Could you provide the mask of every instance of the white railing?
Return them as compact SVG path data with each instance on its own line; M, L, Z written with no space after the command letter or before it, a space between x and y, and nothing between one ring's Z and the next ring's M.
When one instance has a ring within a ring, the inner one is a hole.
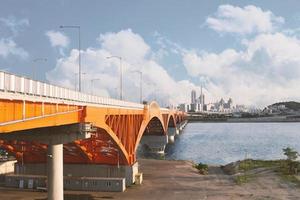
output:
M131 102L123 101L115 99L87 94L66 88L57 86L42 82L33 80L22 76L18 76L10 73L0 71L0 91L8 92L13 93L18 93L26 95L30 95L51 98L59 99L78 102L87 103L106 105L125 107L138 108L144 108L144 105L142 104Z

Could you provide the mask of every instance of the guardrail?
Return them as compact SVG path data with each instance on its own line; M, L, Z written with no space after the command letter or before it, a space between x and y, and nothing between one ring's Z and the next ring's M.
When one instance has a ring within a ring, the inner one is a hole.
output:
M136 103L124 101L119 100L110 98L91 95L83 93L73 90L38 81L33 80L22 76L18 76L7 72L0 71L0 91L8 92L13 93L17 93L36 96L52 98L71 101L86 103L91 103L96 104L117 106L124 107L140 108L144 108L143 104Z

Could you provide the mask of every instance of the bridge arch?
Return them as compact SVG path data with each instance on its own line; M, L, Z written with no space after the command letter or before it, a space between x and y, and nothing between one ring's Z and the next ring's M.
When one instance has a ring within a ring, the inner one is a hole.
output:
M166 126L166 128L172 127L176 127L176 122L175 118L177 118L173 115L175 114L170 114L168 118L168 122Z
M166 126L163 119L161 112L160 107L157 102L154 101L149 104L150 105L145 105L144 110L144 118L140 127L138 135L136 141L135 146L133 150L134 155L135 154L138 148L138 146L140 143L141 139L145 132L150 122L155 123L153 122L158 123L158 121L161 128L162 132L161 136L166 134Z

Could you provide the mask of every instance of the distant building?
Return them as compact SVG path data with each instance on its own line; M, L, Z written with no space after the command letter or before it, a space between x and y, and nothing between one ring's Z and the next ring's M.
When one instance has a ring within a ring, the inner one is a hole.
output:
M275 114L286 113L292 113L290 109L289 109L283 104L274 104L272 105L271 105L267 107L263 110L263 113L273 114L277 115Z
M201 92L199 98L199 105L200 103L199 107L199 111L202 111L200 112L204 111L205 99L205 94L204 96L202 89L202 85L201 88Z
M222 97L221 100L216 102L217 103L211 104L206 104L206 109L207 111L218 112L230 113L234 111L233 101L232 98L228 98L230 99L226 102Z
M206 104L206 111L215 111L215 104L213 103L210 103Z
M197 91L193 90L191 92L191 104L196 104L196 92Z
M197 110L197 104L195 103L191 103L190 106L189 111L196 112Z
M233 105L233 101L230 97L228 101L228 102L224 104L224 108L227 109L232 109Z
M187 112L189 111L189 106L190 108L189 104L180 104L178 108L180 111Z

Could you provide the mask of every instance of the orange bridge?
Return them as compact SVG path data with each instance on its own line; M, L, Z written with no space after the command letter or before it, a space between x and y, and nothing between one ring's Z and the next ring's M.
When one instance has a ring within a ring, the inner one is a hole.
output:
M56 86L36 81L0 71L0 147L15 156L19 165L31 165L52 162L55 170L55 156L63 160L64 164L87 166L94 165L119 166L133 166L137 160L137 149L140 143L146 144L151 151L158 152L164 151L166 143L174 140L175 136L185 123L185 113L172 109L160 108L156 101L148 104L140 104L95 96ZM62 156L56 155L60 147ZM142 140L148 136L148 140Z

